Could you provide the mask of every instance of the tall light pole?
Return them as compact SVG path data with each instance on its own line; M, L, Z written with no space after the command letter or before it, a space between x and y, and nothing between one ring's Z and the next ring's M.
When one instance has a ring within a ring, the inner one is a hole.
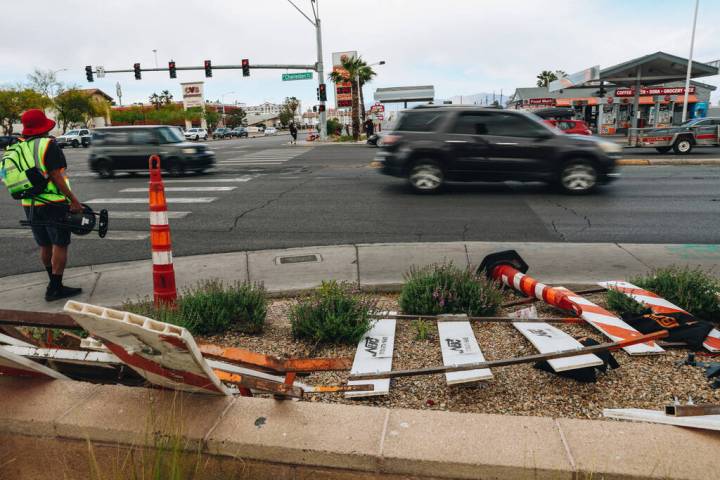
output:
M291 0L286 0L308 20L316 28L316 36L317 56L316 69L318 77L318 85L323 84L325 80L324 75L322 44L321 21L319 15L319 0L310 0L313 16L313 20L307 15ZM320 100L320 104L319 123L318 128L321 142L327 139L326 123L325 100Z
M56 78L56 74L60 72L66 71L69 69L67 68L63 68L55 70L52 71L52 75L54 83L52 85L48 85L48 92L45 92L52 98L54 98L55 94L53 94L52 89L53 85L54 85L56 85L59 89L60 85L59 83L58 83Z
M696 27L699 5L699 0L696 0L692 30L690 48L687 71L686 75L684 101L683 102L682 119L681 123L684 123L687 119L687 111L691 76L693 56L694 42Z

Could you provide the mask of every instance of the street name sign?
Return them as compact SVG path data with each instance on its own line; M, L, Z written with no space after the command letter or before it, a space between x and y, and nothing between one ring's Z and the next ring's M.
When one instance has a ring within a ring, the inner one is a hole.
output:
M298 73L286 73L282 74L282 80L284 81L303 80L310 79L314 78L312 72L302 72Z

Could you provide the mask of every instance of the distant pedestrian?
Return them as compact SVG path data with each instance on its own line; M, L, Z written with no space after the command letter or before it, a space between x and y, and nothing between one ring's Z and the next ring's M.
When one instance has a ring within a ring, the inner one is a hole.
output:
M291 122L289 127L289 131L291 136L291 144L295 144L297 143L297 139L298 131L296 125L292 122Z
M346 136L350 136L349 124L345 124L345 130Z
M364 125L367 137L368 138L370 138L374 133L374 125L371 119L369 118L365 121Z

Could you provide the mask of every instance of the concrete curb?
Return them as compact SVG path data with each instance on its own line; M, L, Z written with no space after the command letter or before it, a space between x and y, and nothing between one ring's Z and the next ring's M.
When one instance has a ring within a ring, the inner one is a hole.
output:
M4 403L0 415L0 442L3 446L3 478L87 478L92 463L87 443L91 443L98 466L106 471L134 450L134 458L142 458L138 451L152 451L163 438L170 439L182 432L182 448L190 455L203 454L198 478L323 479L355 480L364 479L575 479L579 478L706 479L715 466L716 453L720 447L720 432L624 422L458 413L439 411L397 409L238 397L233 399L110 385L93 385L82 382L0 378L0 395ZM243 467L233 475L210 476L219 465Z
M617 164L621 166L636 166L640 165L645 166L649 165L652 166L665 166L669 165L686 166L720 165L720 158L696 159L685 159L681 158L675 159L663 159L641 158L618 159Z
M226 253L174 258L178 289L194 285L198 280L216 278L226 282L244 281L262 282L271 295L293 294L317 287L323 280L336 280L356 283L366 290L391 291L398 290L404 282L403 274L413 266L450 262L464 268L475 268L487 254L503 250L516 249L530 265L530 273L543 282L561 284L587 284L606 280L625 279L671 264L699 266L720 272L720 245L660 244L481 242L447 242L443 243L412 243L356 244ZM66 271L67 284L84 288L83 294L75 298L79 301L109 306L118 306L127 301L152 295L151 260L71 268ZM44 271L0 278L0 301L5 308L41 311L59 311L64 302L46 303L43 298L48 276Z

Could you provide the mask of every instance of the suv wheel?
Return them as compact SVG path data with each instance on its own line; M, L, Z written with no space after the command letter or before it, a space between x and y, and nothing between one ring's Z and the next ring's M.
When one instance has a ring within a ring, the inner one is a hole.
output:
M677 139L673 146L673 151L677 154L688 154L692 151L693 145L691 140L685 136L681 138Z
M176 177L184 174L185 170L183 165L181 161L176 159L172 159L169 163L167 170L170 176Z
M108 159L104 159L99 161L97 165L97 172L100 178L112 178L114 175L114 170L112 162Z
M596 168L592 163L582 160L568 161L563 167L559 176L559 185L564 193L579 195L589 193L597 187L598 181L598 173Z
M433 193L437 192L442 188L444 181L444 174L441 168L436 162L429 160L421 160L412 167L409 174L408 179L413 189L419 193Z
M73 148L77 148L79 146L79 142L76 140L72 140L71 144Z

